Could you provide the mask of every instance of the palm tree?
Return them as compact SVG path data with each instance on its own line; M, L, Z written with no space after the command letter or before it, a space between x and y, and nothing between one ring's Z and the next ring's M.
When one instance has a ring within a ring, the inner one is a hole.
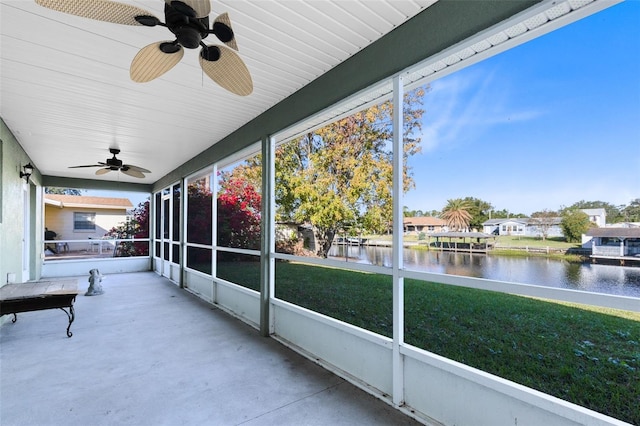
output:
M458 198L448 200L446 205L441 214L441 218L447 222L447 225L451 231L463 231L468 229L472 217L468 210L472 207L467 200Z

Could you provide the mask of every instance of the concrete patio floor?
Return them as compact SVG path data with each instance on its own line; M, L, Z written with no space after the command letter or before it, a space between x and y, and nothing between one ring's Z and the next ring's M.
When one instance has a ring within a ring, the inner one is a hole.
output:
M7 320L0 328L0 422L1 426L79 425L86 426L111 425L414 425L419 423L273 340L261 337L256 330L199 299L152 272L109 275L102 283L105 293L99 296L83 296L88 287L87 277L78 277L79 294L75 303L76 318L70 329L74 337L66 338L67 316L58 309L18 314L16 323Z

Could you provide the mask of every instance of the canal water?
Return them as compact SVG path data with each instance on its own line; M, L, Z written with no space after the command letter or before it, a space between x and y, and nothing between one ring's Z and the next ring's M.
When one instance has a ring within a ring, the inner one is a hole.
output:
M535 257L511 257L476 254L418 250L404 248L404 269L490 279L519 283L538 285L617 295L640 297L640 267L636 267L582 263L571 263L560 260ZM392 252L390 247L347 246L334 245L329 252L329 258L351 262L364 263L388 267L392 267Z

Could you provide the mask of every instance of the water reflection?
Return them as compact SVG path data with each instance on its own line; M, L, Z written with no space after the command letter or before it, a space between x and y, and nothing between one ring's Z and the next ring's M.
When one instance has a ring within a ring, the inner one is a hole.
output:
M413 270L490 279L587 291L627 296L640 297L640 267L627 267L586 263L578 264L558 260L535 257L525 258L517 258L476 254L404 249L404 264L406 269ZM329 253L330 257L350 262L365 263L388 267L392 267L392 248L384 247L333 246Z

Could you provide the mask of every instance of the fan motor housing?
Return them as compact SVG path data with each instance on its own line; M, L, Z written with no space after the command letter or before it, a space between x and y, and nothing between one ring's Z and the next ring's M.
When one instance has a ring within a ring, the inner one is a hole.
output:
M209 17L197 18L189 16L165 3L165 19L167 28L176 35L178 43L184 47L192 49L199 47L201 40L208 36Z
M106 162L107 165L112 167L113 170L113 166L114 167L118 168L122 166L122 161L118 159L114 157L114 158L107 159Z

